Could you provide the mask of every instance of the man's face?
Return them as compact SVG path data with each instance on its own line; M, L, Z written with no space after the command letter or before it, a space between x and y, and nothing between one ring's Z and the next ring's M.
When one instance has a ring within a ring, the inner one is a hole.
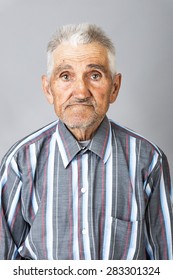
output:
M53 53L54 67L49 81L46 76L42 77L43 88L49 103L54 104L54 108L57 115L69 128L90 128L95 126L101 122L105 115L109 107L109 104L114 102L117 96L120 85L120 81L121 79L120 74L112 78L109 66L107 52L104 48L96 43L90 43L92 44L74 46L65 44L60 45Z

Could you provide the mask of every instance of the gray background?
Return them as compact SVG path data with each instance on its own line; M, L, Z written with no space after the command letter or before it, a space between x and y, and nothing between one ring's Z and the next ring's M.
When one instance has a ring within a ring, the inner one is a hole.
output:
M4 155L11 145L28 134L56 119L52 106L48 105L42 93L41 84L41 76L46 70L46 58L45 51L48 40L58 26L69 23L90 22L100 25L112 38L116 46L118 71L122 73L123 78L122 85L117 102L110 107L109 117L141 134L162 148L168 157L172 174L173 168L173 147L172 113L173 63L173 0L84 0L63 0L0 0L0 79L1 83L0 122L1 133L0 140L0 159Z

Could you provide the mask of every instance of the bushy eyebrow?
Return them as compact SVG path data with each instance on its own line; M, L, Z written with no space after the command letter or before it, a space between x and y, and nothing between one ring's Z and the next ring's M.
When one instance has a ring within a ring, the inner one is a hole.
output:
M70 65L66 64L65 65L61 64L60 65L56 67L55 71L55 75L65 70L72 69L74 68Z
M61 72L65 70L72 70L73 68L71 65L67 64L63 65L65 64L61 64L57 66L55 70L55 75L56 75ZM102 72L106 74L107 72L107 70L104 65L98 64L90 64L86 66L86 68L95 69L101 70Z
M96 69L100 70L104 73L106 74L107 72L107 70L104 65L98 64L90 64L86 66L88 67L86 68Z

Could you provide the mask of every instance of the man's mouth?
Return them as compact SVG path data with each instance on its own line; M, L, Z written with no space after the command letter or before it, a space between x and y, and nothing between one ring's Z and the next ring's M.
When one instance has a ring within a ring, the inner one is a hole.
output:
M82 102L77 102L79 103L71 103L67 105L66 106L65 108L79 106L93 107L94 107L92 103L88 103L84 102L86 103Z

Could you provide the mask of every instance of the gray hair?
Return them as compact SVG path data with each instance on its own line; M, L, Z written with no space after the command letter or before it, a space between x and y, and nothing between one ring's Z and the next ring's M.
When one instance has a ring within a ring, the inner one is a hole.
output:
M52 37L49 43L48 42L47 53L47 76L50 78L53 68L54 64L53 57L53 53L56 49L57 47L63 43L69 43L74 46L81 44L97 43L101 45L106 48L108 56L110 70L113 77L116 73L115 62L115 48L112 42L101 28L94 24L82 23L84 24L71 25L73 24L63 26L58 29Z

